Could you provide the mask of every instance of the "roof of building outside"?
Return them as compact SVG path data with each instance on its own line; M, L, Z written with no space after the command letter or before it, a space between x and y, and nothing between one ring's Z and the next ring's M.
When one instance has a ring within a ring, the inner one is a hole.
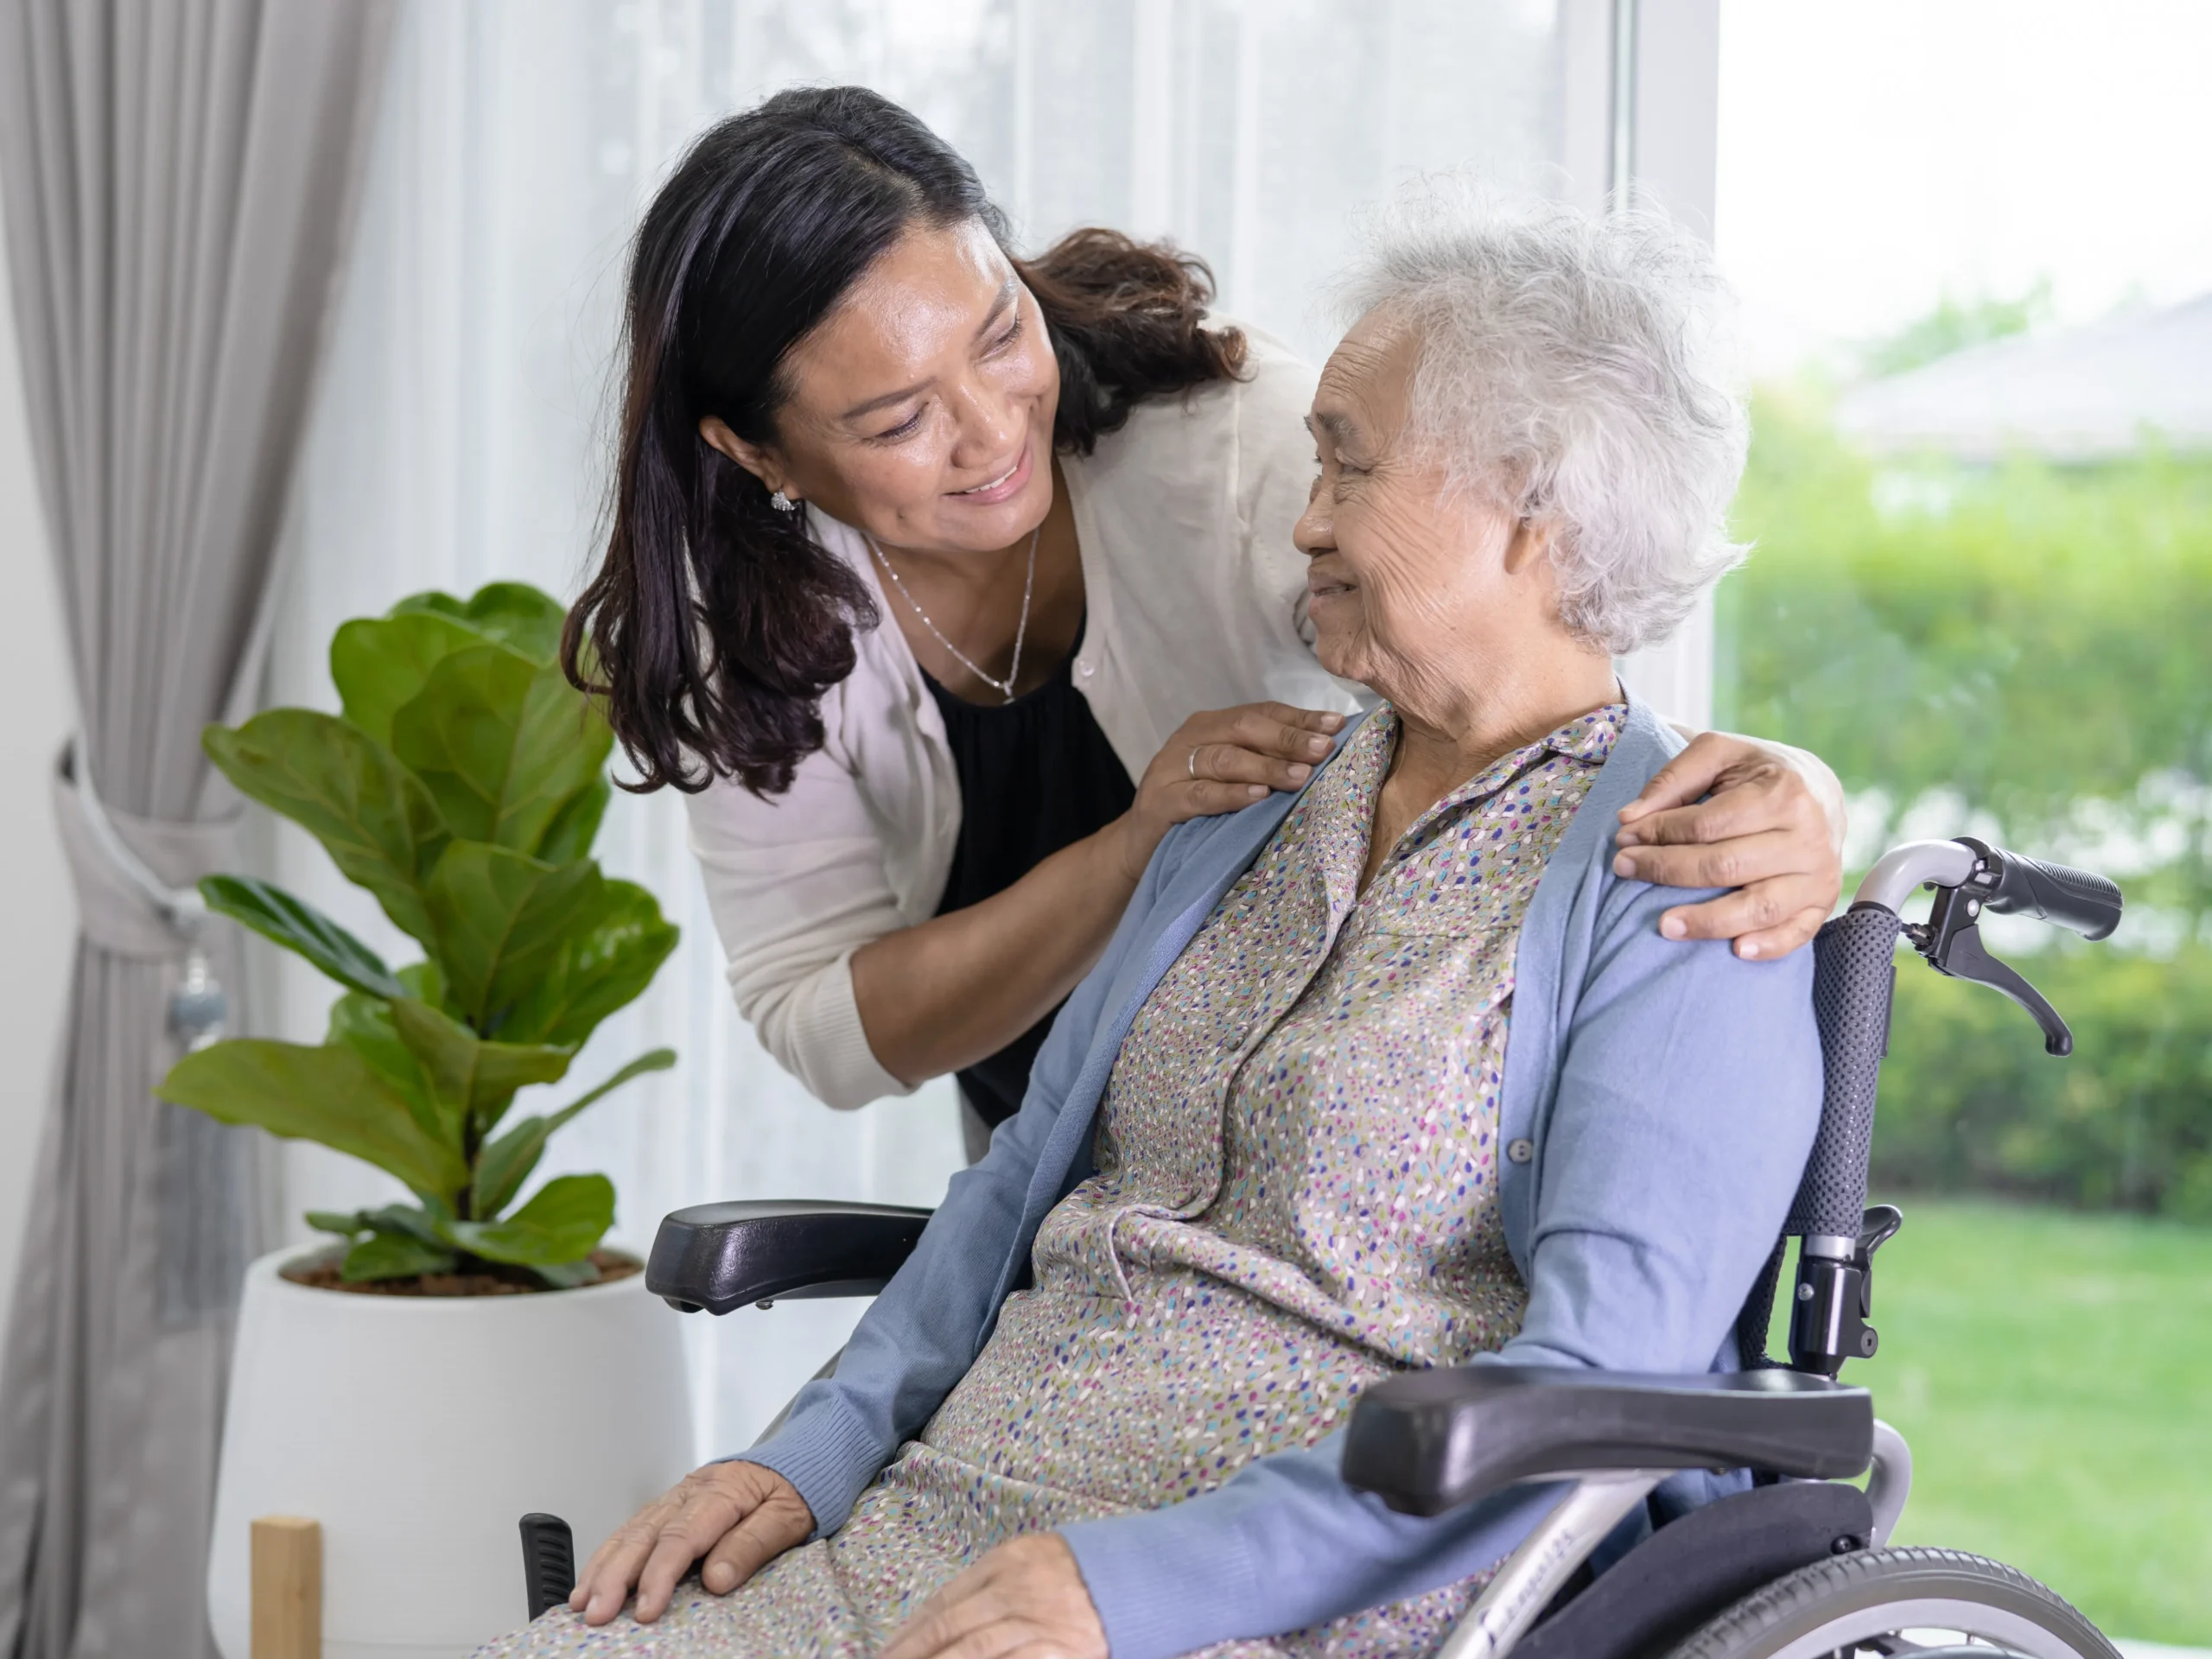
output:
M2212 294L2177 307L2050 335L2018 336L1964 350L1917 369L1860 386L1844 397L1836 413L1839 430L1878 454L1935 452L1984 461L2021 449L2061 461L2109 459L2137 451L2150 434L2177 450L2212 448Z

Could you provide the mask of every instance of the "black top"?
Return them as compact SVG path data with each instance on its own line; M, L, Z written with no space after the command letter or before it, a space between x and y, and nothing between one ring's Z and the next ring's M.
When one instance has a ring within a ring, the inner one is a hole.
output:
M1006 889L1050 855L1102 829L1129 807L1135 786L1072 682L1071 664L1082 640L1079 631L1076 645L1048 681L1008 704L986 706L967 702L924 675L943 715L963 800L962 824L938 915L968 907ZM957 1074L965 1096L987 1123L994 1127L1019 1110L1033 1062L1053 1017L1049 1014L1006 1047Z

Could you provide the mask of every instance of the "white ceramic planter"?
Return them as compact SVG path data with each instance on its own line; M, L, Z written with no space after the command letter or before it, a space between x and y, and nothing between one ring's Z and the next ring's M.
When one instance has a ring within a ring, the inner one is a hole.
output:
M525 1618L518 1519L532 1510L558 1514L574 1526L580 1560L619 1522L691 1467L693 1446L677 1314L645 1292L642 1274L580 1290L454 1300L371 1296L307 1288L279 1276L287 1250L262 1258L248 1270L232 1375L207 1574L213 1634L226 1659L250 1659L249 1527L256 1516L287 1513L319 1520L324 1536L324 1659L455 1659Z

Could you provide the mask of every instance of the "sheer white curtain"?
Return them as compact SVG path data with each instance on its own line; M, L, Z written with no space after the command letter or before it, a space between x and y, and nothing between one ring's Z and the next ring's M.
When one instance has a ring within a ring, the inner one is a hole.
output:
M568 596L592 558L625 238L642 203L687 141L709 121L791 82L863 81L909 105L972 159L1031 248L1082 222L1172 237L1213 262L1224 308L1319 355L1330 340L1313 296L1341 254L1346 215L1412 171L1474 162L1501 178L1596 200L1607 183L1613 0L412 0L404 19L348 291L306 459L271 700L334 707L322 653L336 624L428 586L466 593L488 579L518 576ZM620 1191L620 1236L641 1246L667 1209L721 1197L816 1196L933 1204L961 1155L949 1086L847 1116L824 1110L762 1053L733 1009L675 798L620 798L601 841L605 862L654 890L686 934L651 994L604 1028L575 1073L588 1081L656 1042L678 1049L679 1070L632 1086L563 1134L547 1169L606 1169ZM742 1445L847 1331L859 1305L827 1302L693 1323L702 1451ZM272 855L278 877L405 958L403 944L305 839L280 830ZM288 1150L288 1209L380 1200L380 1177L346 1160L297 1147ZM276 968L286 1034L319 1038L329 988L302 969Z

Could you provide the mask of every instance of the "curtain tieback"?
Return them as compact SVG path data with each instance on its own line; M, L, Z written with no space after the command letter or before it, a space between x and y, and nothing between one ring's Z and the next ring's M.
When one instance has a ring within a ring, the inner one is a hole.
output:
M228 1005L203 944L209 912L192 880L235 862L238 817L209 822L149 820L111 810L98 798L81 736L66 746L54 778L54 808L78 900L80 930L90 943L113 954L140 960L182 963L181 980L170 1000L170 1023L188 1046L199 1048L220 1038ZM186 885L171 886L171 874Z

